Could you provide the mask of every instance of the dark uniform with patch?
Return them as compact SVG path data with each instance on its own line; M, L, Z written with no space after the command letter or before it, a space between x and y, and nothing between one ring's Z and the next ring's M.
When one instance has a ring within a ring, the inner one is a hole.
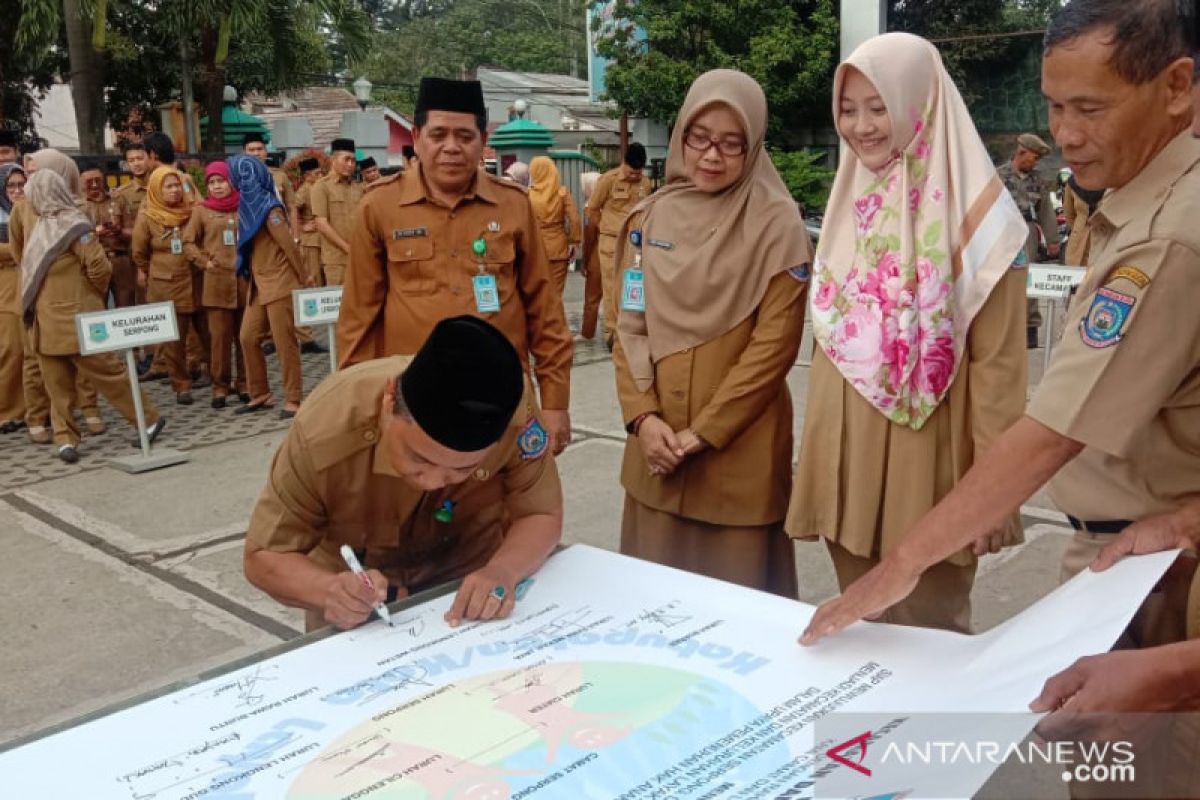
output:
M347 569L338 552L343 543L355 549L364 567L380 569L392 585L405 587L412 593L460 577L485 565L501 544L513 518L560 511L562 505L561 484L549 444L528 390L501 439L469 480L431 492L417 490L399 476L381 439L380 415L384 388L409 365L410 357L393 357L370 361L330 375L305 402L274 459L269 478L251 518L247 541L270 551L306 553L315 562L334 572ZM323 624L318 612L310 612L306 617L310 630Z

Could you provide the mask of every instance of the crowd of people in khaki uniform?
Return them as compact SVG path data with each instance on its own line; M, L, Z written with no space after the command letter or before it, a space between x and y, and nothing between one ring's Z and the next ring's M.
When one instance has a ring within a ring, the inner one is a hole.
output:
M696 78L674 124L663 188L651 194L642 147L630 146L620 168L586 178L584 220L548 162L532 164L529 190L479 169L488 121L478 82L423 79L415 112L415 162L364 187L353 182L353 144L336 142L327 177L302 164L304 184L290 209L253 155L231 158L228 178L240 193L236 254L207 257L227 211L193 212L181 258L239 276L211 294L157 289L185 314L221 299L221 315L241 313L247 410L270 404L260 344L268 329L284 362L285 414L297 417L278 455L246 539L246 576L282 602L307 610L310 624L358 625L382 602L463 576L451 620L501 618L513 610L519 582L537 570L561 535L562 497L553 458L569 444L572 341L562 304L563 277L580 241L588 281L583 336L594 336L600 298L624 426L622 553L795 598L794 538L824 541L843 594L820 607L800 641L810 646L864 617L970 633L970 598L979 557L1022 542L1020 504L1044 485L1077 530L1061 566L1064 580L1085 568L1103 569L1124 555L1185 548L1112 653L1083 660L1049 681L1033 708L1052 712L1040 730L1062 734L1073 712L1196 710L1200 703L1200 592L1194 552L1200 541L1200 279L1200 132L1196 18L1168 0L1072 0L1046 32L1042 79L1054 138L1072 169L1070 259L1088 266L1051 366L1027 404L1026 348L1037 331L1024 296L1034 224L1048 225L1032 169L1050 145L1023 135L1011 163L995 167L935 46L913 34L889 33L864 42L836 71L832 107L843 148L816 250L764 146L769 112L761 86L742 72L718 69ZM168 258L189 192L168 170L150 175L138 215L127 201L107 226L67 227L70 247L34 253L99 298L110 280L104 251L122 256L116 230L134 226L132 261L157 281L185 273ZM38 192L8 214L20 287L0 282L0 294L26 321L19 336L53 372L54 435L71 436L70 405L85 402L84 378L123 409L114 372L30 333L23 242L38 218L79 193L64 182L55 207ZM337 340L341 368L301 405L289 291L318 281L345 284ZM793 401L786 384L807 320L815 338L801 442L792 442ZM1195 758L1145 773L1159 787L1196 787ZM368 582L349 574L334 554L346 543L367 567ZM168 357L173 382L185 378L181 344ZM1197 734L1182 721L1170 735L1194 747ZM12 386L11 348L0 359Z

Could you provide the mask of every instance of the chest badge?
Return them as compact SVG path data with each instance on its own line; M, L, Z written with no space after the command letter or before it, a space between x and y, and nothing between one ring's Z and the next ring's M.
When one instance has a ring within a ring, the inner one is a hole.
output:
M496 221L492 221L488 223L487 228L488 232L497 233L501 230L500 224Z
M549 435L535 416L527 424L518 437L517 443L522 459L527 460L533 460L544 455L549 445Z
M1080 334L1084 343L1093 348L1104 348L1113 346L1121 340L1123 329L1136 302L1136 298L1105 288L1099 288L1088 311L1080 323Z
M453 514L455 503L450 500L444 500L440 506L433 512L434 519L439 522L444 523L450 523L453 519Z

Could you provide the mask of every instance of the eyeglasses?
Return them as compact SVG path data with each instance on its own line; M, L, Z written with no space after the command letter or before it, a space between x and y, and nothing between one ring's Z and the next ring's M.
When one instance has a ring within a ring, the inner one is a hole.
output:
M747 144L743 139L736 137L712 138L708 132L703 130L696 130L689 128L684 132L684 144L688 147L702 153L715 146L720 154L727 157L737 157L745 154L747 150Z

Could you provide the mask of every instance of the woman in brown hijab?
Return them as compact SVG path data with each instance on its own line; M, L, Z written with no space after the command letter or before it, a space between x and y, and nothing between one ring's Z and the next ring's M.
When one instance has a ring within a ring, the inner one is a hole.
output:
M192 376L187 368L186 344L190 332L196 329L207 351L207 327L196 297L194 270L185 253L183 233L191 217L192 207L185 195L183 174L172 167L160 166L150 176L146 195L133 229L131 256L138 270L139 285L146 288L147 303L170 301L174 303L179 335L178 340L161 345L172 387L176 393L176 403L190 406L194 401L192 394Z
M812 250L793 200L764 150L768 106L760 86L737 71L715 70L696 79L679 114L670 146L666 187L642 203L626 221L616 254L620 283L618 331L614 360L623 418L629 433L621 476L626 495L621 541L621 553L791 597L797 593L792 544L782 530L790 487L792 404L785 380L799 350Z
M74 423L70 407L77 376L82 373L130 423L136 426L136 412L126 369L111 352L85 357L80 355L74 315L104 309L112 269L88 219L77 206L77 196L71 194L65 181L52 170L41 170L32 175L25 190L36 220L24 245L21 266L20 299L23 318L29 329L28 338L37 355L50 399L53 434L60 459L68 463L77 463L80 434ZM142 401L151 441L161 432L164 421L143 391Z
M531 183L529 197L550 264L551 274L560 297L565 287L569 262L573 260L576 247L582 240L582 226L576 205L569 191L562 185L557 168L549 157L537 156L530 163Z

